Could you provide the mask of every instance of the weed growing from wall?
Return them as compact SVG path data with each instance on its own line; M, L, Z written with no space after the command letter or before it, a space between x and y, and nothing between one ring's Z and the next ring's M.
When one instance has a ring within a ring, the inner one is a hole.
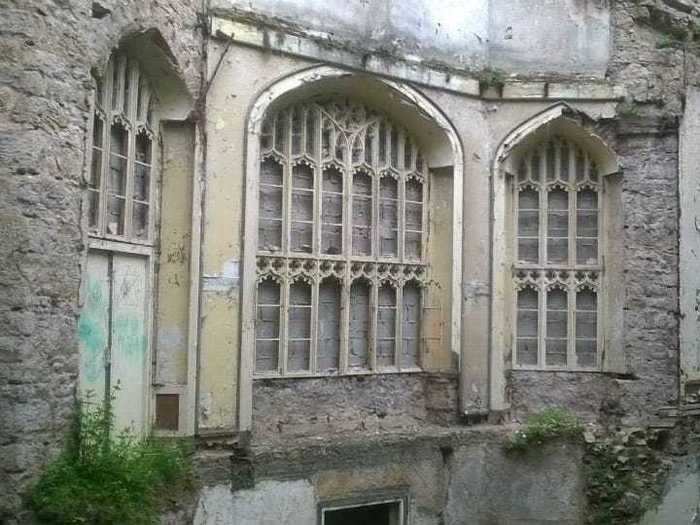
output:
M161 441L151 438L141 438L128 431L115 434L114 419L107 402L106 406L83 403L77 407L73 429L64 452L46 468L30 495L29 503L40 522L68 524L148 524L157 522L161 498L166 488L169 493L177 490L184 491L191 488L191 470L188 450L182 444Z
M638 523L643 514L659 504L663 486L668 474L670 463L660 452L659 435L658 431L639 429L627 429L601 437L590 437L587 441L584 456L584 471L586 483L586 494L590 511L586 522L593 524L629 524Z
M538 446L558 438L579 439L583 433L583 426L577 417L566 410L554 408L550 408L529 417L523 427L513 432L504 445L507 450L524 451L534 446Z

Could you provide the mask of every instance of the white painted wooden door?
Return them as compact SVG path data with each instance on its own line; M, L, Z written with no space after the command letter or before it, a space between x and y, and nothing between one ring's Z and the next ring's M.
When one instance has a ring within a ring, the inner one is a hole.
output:
M93 401L101 401L104 397L106 388L117 388L114 405L115 423L118 431L128 427L139 433L147 430L150 303L148 294L149 274L149 257L94 250L89 252L87 266L87 279L84 290L84 302L79 323L80 361L80 388L83 399L90 391Z

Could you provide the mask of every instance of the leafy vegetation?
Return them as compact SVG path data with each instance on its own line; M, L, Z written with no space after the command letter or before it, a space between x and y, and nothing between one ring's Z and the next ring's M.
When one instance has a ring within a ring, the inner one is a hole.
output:
M581 437L583 432L583 426L576 416L563 409L551 408L529 417L524 427L515 431L509 438L505 445L507 450L523 451L534 445L538 446L558 438L566 438L577 439Z
M584 469L586 484L586 492L590 511L586 522L597 525L638 523L646 511L655 507L661 501L661 491L668 474L670 462L663 460L658 452L658 434L639 429L628 431L620 431L616 434L592 441L587 444L584 459Z
M479 72L477 76L479 83L479 87L482 92L492 87L497 89L501 89L505 83L505 76L503 72L496 69L486 68Z
M63 453L46 468L30 495L29 505L42 523L113 525L146 524L156 523L163 490L188 490L191 482L190 454L184 445L150 438L141 438L128 431L115 434L113 415L108 401L104 406L84 402L78 406L71 435Z

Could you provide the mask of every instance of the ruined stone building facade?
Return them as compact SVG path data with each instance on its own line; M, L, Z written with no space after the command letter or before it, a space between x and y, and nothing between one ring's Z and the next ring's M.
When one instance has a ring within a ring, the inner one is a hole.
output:
M118 425L165 436L195 436L200 446L203 485L188 514L195 523L332 523L333 509L376 503L387 514L384 523L421 524L579 522L585 512L577 453L565 450L528 465L505 457L498 444L510 424L546 407L566 407L586 421L631 426L653 424L664 409L694 403L700 387L700 147L700 4L694 0L481 0L475 1L137 0L6 0L0 4L1 344L0 521L22 516L22 495L63 441L76 395L103 396L118 384L115 412Z

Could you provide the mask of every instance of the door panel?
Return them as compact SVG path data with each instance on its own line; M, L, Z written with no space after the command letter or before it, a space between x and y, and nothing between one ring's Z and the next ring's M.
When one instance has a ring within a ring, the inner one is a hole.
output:
M105 391L105 378L107 353L109 344L110 283L109 255L105 252L91 252L88 257L84 298L78 326L78 331L80 358L80 379L79 386L82 400L88 398L92 401L99 403L104 399Z
M81 398L90 395L93 401L100 402L104 399L106 385L117 392L114 403L115 425L118 432L128 427L138 433L147 430L148 399L149 329L150 302L148 295L149 257L90 250L88 256L84 303L79 322L80 362L80 386Z
M135 431L145 430L147 399L147 366L148 362L147 341L148 298L146 294L147 286L147 258L141 256L121 255L114 254L113 287L111 369L111 385L120 385L114 405L116 429L120 430L128 426Z

